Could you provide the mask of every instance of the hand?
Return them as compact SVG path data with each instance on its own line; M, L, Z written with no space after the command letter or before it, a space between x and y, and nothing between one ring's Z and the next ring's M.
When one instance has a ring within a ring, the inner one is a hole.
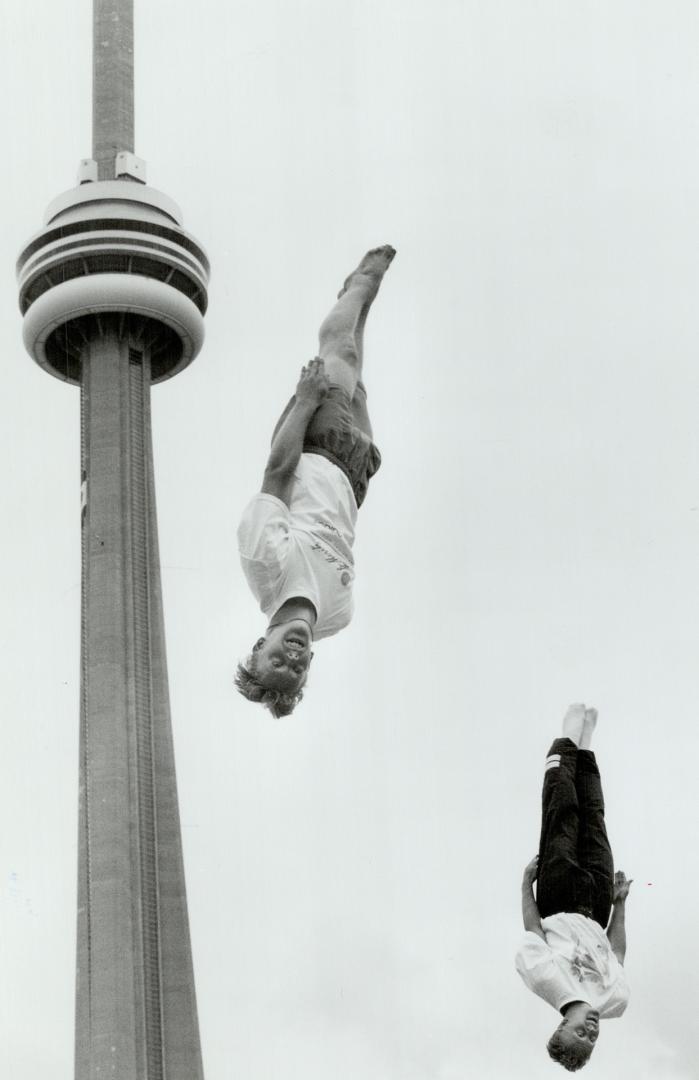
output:
M530 886L532 886L538 875L538 854L526 865L523 876L523 884Z
M295 393L297 402L317 408L328 393L330 383L324 369L324 361L319 358L315 358L302 368Z
M615 873L613 893L613 903L624 902L628 895L633 879L627 879L623 871L619 870Z

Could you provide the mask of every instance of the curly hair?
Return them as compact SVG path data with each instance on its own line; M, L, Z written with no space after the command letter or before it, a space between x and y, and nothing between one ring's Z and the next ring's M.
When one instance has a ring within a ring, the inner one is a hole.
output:
M290 715L296 706L303 699L303 692L300 688L296 693L287 693L265 687L257 678L257 667L256 658L253 652L244 663L239 663L234 678L235 685L239 692L249 701L261 703L272 715L276 719Z
M567 1071L574 1072L584 1067L588 1062L591 1052L579 1047L570 1045L560 1037L558 1029L557 1028L547 1044L547 1049L551 1058L561 1064Z

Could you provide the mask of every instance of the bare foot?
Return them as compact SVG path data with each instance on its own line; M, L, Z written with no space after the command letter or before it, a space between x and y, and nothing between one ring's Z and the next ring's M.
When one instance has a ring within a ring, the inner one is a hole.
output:
M598 716L598 711L594 708L586 708L585 711L582 735L579 744L580 749L590 750L592 738L597 722Z
M583 732L586 710L584 704L573 704L569 706L564 718L562 728L562 736L571 740L579 747Z
M371 250L363 257L358 266L346 279L338 295L339 300L352 285L362 285L370 292L375 294L385 273L396 254L396 250L389 245L385 245Z

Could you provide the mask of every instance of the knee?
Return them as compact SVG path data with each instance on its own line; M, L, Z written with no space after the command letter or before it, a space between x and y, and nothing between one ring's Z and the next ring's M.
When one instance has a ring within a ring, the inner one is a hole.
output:
M337 337L330 335L324 338L321 334L320 345L320 354L324 359L335 358L354 368L358 368L360 364L359 354L355 343L353 339L345 337Z

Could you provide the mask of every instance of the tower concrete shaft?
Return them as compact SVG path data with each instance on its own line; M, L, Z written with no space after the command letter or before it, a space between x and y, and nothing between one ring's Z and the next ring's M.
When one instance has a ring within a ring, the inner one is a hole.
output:
M94 0L93 19L93 82L92 155L98 166L98 180L114 179L116 154L123 151L134 152L134 107L133 0Z
M76 1080L113 1076L139 1080L203 1080L188 923L169 706L151 447L149 345L135 322L126 332L117 316L105 316L84 344L82 362L83 555L79 848L78 951L76 1010Z
M94 0L94 81L93 158L82 161L79 186L57 197L48 209L43 230L29 240L17 262L24 342L33 359L51 375L80 387L82 447L82 590L78 905L75 1078L81 1080L203 1080L187 909L168 690L151 444L150 386L182 371L201 350L208 286L208 259L198 242L183 230L180 211L168 197L145 185L142 164L133 154L133 0Z

